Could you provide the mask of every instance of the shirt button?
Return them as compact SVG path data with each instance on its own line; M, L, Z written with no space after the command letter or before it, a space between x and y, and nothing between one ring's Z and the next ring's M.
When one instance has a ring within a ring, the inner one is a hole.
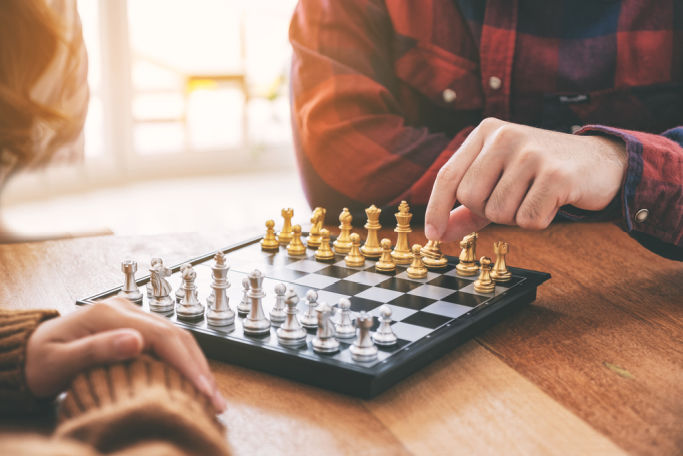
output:
M572 134L576 133L578 131L582 128L580 125L572 125L570 128Z
M452 102L456 99L457 95L455 91L449 88L446 88L442 93L443 100L447 103L451 103Z
M636 222L641 223L645 222L648 218L649 212L647 209L641 209L635 214L635 218Z
M489 84L491 89L496 90L500 89L502 82L500 78L496 76L491 76L489 79Z

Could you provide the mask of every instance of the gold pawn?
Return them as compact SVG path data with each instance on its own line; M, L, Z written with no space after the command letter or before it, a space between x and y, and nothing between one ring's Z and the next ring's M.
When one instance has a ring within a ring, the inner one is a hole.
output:
M329 261L334 259L335 255L330 246L330 234L328 229L324 228L321 231L321 243L315 253L315 259L322 261Z
M351 248L350 234L352 229L351 221L352 223L352 216L347 208L343 208L343 210L339 216L340 226L339 224L340 234L334 242L333 245L335 253L340 254L345 254L349 252Z
M267 229L264 237L260 244L262 249L266 251L275 250L279 250L279 243L276 237L274 229L274 220L267 220L265 224Z
M493 293L495 290L495 283L491 277L490 273L491 269L491 261L489 257L483 256L480 260L480 274L478 278L474 283L474 290L480 293Z
M291 221L294 213L292 208L281 209L281 214L284 219L282 230L278 234L278 242L282 245L288 245L292 238L292 228Z
M379 222L379 218L381 213L381 209L378 209L374 204L365 209L367 217L367 223L363 226L367 231L367 236L365 244L360 248L361 252L365 257L372 258L379 258L382 251L378 238L378 231L382 228Z
M345 258L345 264L350 267L360 267L364 265L365 259L360 250L360 237L357 233L353 233L349 236L352 243L352 246L350 251Z
M375 267L377 271L384 272L390 272L395 270L396 265L391 255L391 240L385 238L381 240L380 245L382 249L382 253L379 259L376 263Z
M511 278L511 274L507 268L506 261L506 256L509 250L508 242L498 241L494 243L494 252L496 255L496 259L491 272L491 277L497 282L508 282Z
M290 256L296 257L305 255L306 250L305 246L301 240L301 226L297 224L292 227L292 237L287 247L287 251Z
M412 247L412 251L413 259L411 265L407 269L407 275L411 278L418 279L426 277L428 271L424 264L422 260L421 253L422 247L418 244L414 244Z

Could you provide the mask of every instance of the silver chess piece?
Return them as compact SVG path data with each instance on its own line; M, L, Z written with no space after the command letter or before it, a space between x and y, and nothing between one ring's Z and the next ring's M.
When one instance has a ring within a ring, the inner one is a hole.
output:
M313 289L309 289L306 294L306 301L305 299L306 310L302 316L300 321L302 326L309 329L313 329L317 328L318 324L318 318L315 310L317 306L318 293Z
M334 325L331 320L332 308L325 302L319 304L316 308L318 323L318 328L317 333L312 342L313 351L325 354L338 352L340 344L335 338L335 334Z
M249 286L249 278L244 276L241 283L242 287L242 297L240 302L238 303L237 308L238 313L240 316L244 316L249 313L251 308L250 303L248 298Z
M356 319L356 324L358 333L357 337L349 349L353 360L359 362L366 362L375 360L377 357L378 349L374 344L370 335L370 329L373 324L373 318L362 311Z
M348 298L340 298L338 305L338 320L335 324L336 337L339 339L348 339L353 338L356 334L356 330L353 324L350 311L351 303Z
M181 284L178 288L175 293L177 303L180 303L182 299L183 299L185 295L184 282L182 279L182 274L185 269L190 268L193 266L189 263L185 263L180 266L180 268Z
M372 336L373 341L378 345L385 346L393 345L397 343L397 338L391 326L391 317L392 313L391 308L383 304L379 309L380 313L380 323L378 328Z
M263 336L270 333L270 322L266 317L263 310L262 300L265 295L262 289L263 275L259 270L254 270L248 275L249 289L247 294L250 304L250 310L247 316L243 322L243 330L246 335L251 336Z
M166 278L173 274L170 268L165 267L161 258L151 258L150 278L148 284L148 289L151 289L151 296L149 296L149 307L151 311L167 315L172 315L175 305L175 300L171 297L172 287Z
M209 325L221 327L229 326L234 324L235 314L229 305L229 298L227 295L227 289L231 286L227 278L229 269L225 259L225 255L219 251L214 255L214 264L212 267L212 279L211 284L213 300L207 298L208 311L207 314L207 321Z
M269 314L270 319L273 324L278 323L282 323L286 318L285 294L286 290L286 286L282 283L277 283L274 288L275 298L275 303L271 310Z
M204 307L200 302L197 297L195 282L196 277L196 273L191 265L189 268L183 269L182 274L184 292L185 292L184 296L178 305L177 304L176 312L178 319L188 321L197 321L202 319L204 315Z
M141 305L143 297L135 281L135 273L138 269L137 262L131 259L127 259L121 262L121 269L124 274L124 283L117 296L125 297L136 304Z
M286 321L278 328L276 332L279 344L286 347L295 348L305 344L306 342L307 332L300 324L297 317L297 306L299 299L295 291L290 287L285 294L285 303L287 307Z

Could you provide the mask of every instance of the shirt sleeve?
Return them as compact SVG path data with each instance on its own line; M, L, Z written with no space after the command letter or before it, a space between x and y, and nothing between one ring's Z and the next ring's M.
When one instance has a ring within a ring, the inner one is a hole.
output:
M661 255L679 260L683 258L683 125L664 132L660 135L619 129L600 125L588 125L576 133L581 135L599 134L620 138L625 142L628 159L627 171L619 197L620 201L623 228L643 245Z
M293 48L292 77L292 116L297 156L306 194L312 206L323 206L333 212L343 206L357 209L371 203L381 206L392 205L403 199L418 207L427 203L437 172L467 136L471 127L453 136L432 132L425 126L409 125L394 91L397 83L391 59L392 25L383 1L349 0L330 2L304 0L298 3L290 28L290 38Z
M21 414L31 412L38 408L40 401L33 396L27 386L24 372L26 353L26 343L35 329L41 322L59 315L57 311L51 310L30 310L20 311L0 310L0 414Z

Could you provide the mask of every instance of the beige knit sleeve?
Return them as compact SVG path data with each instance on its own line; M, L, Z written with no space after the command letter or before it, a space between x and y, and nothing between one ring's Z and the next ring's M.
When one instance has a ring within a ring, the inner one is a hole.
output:
M55 433L55 438L76 440L86 444L103 453L122 455L137 454L224 455L229 453L222 426L216 419L214 410L208 399L177 371L165 363L144 355L136 360L92 369L79 375L74 381L60 405L59 413L60 423ZM111 451L113 445L117 448L116 452Z
M27 341L34 330L41 322L59 315L56 310L36 310L14 311L0 309L0 414L28 412L36 408L38 402L27 388L24 373L25 358Z

